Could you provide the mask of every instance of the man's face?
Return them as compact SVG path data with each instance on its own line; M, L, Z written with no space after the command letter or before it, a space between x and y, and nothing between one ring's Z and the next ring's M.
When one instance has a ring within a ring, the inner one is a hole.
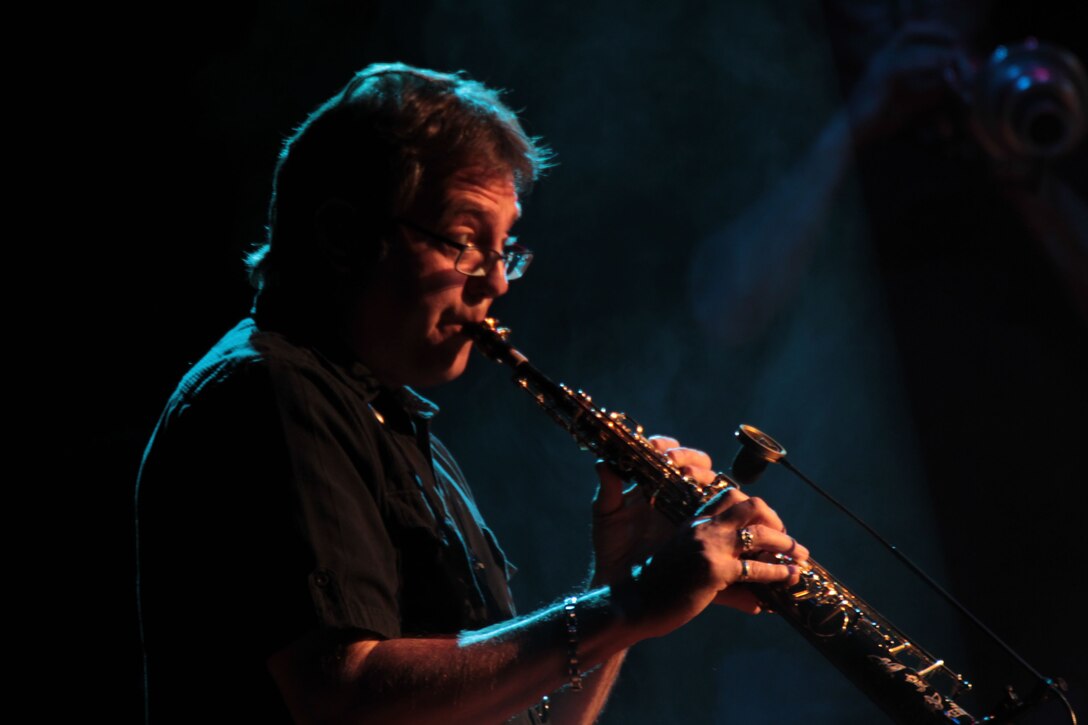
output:
M504 264L497 264L484 276L468 277L453 268L459 250L399 224L389 241L389 254L378 263L369 283L357 300L349 332L353 347L360 358L382 382L391 385L429 386L453 380L464 371L471 349L471 341L461 329L466 322L479 322L485 317L492 301L507 291ZM418 203L403 216L407 221L450 239L465 241L478 247L502 252L511 228L521 213L511 175L494 176L467 169L450 178L439 191Z

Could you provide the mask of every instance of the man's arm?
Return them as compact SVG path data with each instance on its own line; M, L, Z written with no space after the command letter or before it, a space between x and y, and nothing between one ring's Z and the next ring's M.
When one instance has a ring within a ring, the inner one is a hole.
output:
M499 722L539 702L543 696L563 687L568 681L569 643L561 603L518 619L448 638L407 638L379 641L363 639L335 645L319 634L303 640L270 658L269 666L295 718L303 723L411 722L416 723ZM577 606L578 634L577 656L580 670L589 669L638 640L637 628L622 612L615 595L606 587L580 596Z
M503 624L449 638L373 640L363 636L315 634L270 657L267 663L295 719L302 723L414 722L498 722L538 702L541 696L562 687L569 681L569 639L560 604ZM570 694L569 700L588 694L577 720L589 722L596 717L624 650L639 640L663 635L686 623L714 601L750 609L753 598L744 587L734 587L742 572L737 531L745 526L755 533L758 550L783 553L794 546L777 516L763 502L734 491L718 499L686 527L682 527L640 572L580 597L577 607L577 663L582 672L605 662L601 688ZM769 583L797 581L797 568L749 560L747 582ZM808 556L800 545L793 551L800 559Z
M624 479L603 461L598 461L597 470L600 483L593 501L593 542L594 558L589 583L590 589L625 580L633 565L641 562L669 538L674 528L661 514L650 507L645 496L634 485L628 488ZM586 681L582 691L563 690L551 699L551 711L556 722L583 725L595 722L603 709L617 680L627 652L626 648L610 656ZM716 476L710 457L703 452L682 447L676 439L654 435L648 439L658 452L668 457L688 475L705 484L711 483Z
M908 122L927 111L950 92L946 74L967 64L952 29L926 20L907 22L870 61L865 73L843 107L829 120L804 156L771 187L737 217L702 240L694 250L689 268L690 308L703 330L714 338L731 345L743 344L765 330L773 316L791 300L817 251L820 234L852 164L854 152L898 131Z
M627 647L610 657L586 679L582 692L565 689L551 697L551 719L563 725L590 725L596 721L606 704L618 677L627 653Z

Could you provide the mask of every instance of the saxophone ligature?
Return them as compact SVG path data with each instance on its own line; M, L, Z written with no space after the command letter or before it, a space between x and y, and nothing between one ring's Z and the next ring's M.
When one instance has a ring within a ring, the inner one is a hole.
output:
M893 720L902 725L964 725L993 721L992 717L976 718L959 705L954 699L971 688L966 680L913 641L816 562L810 561L798 584L788 587L753 587L764 606L780 615ZM588 394L553 381L529 364L528 358L507 341L509 331L491 319L465 329L483 354L512 368L514 382L529 393L556 423L571 434L580 447L607 461L642 490L654 507L675 524L684 521L727 486L739 486L739 473L719 475L713 484L705 485L686 475L666 456L658 452L644 434L644 429L627 415L596 406ZM742 426L737 435L768 461L786 453L773 439L752 426Z

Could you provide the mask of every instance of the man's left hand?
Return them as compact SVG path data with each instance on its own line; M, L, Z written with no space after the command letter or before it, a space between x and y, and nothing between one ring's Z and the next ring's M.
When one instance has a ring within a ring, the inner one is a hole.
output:
M634 485L625 488L627 482L606 462L598 460L597 469L600 483L593 501L593 540L595 559L591 584L597 586L611 583L630 573L631 567L640 564L674 533L675 526L659 512L651 508L645 495ZM656 450L673 461L682 472L702 484L711 484L718 474L713 470L711 456L699 450L683 447L676 439L663 436L653 436L648 439Z

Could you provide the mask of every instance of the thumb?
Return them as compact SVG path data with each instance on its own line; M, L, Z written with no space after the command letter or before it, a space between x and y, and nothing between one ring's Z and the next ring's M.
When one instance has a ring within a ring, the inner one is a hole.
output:
M596 464L596 470L600 483L593 501L593 509L595 514L604 515L612 513L620 509L624 503L623 491L624 487L624 480L609 463L603 460L598 460Z

